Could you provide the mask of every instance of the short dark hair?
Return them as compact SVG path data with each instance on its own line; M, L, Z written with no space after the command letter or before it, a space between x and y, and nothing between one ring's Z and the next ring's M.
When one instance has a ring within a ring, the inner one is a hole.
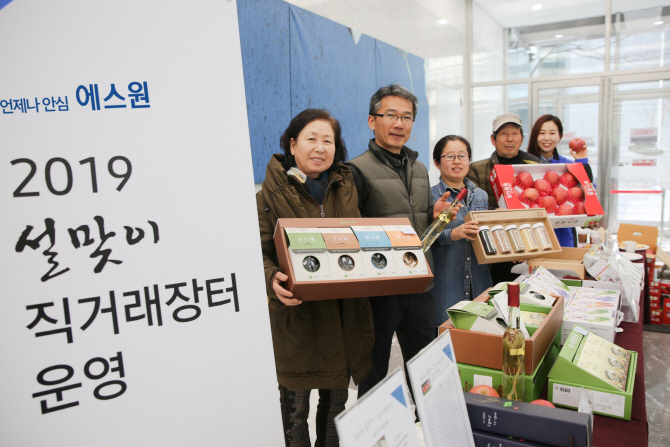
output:
M446 146L450 141L460 141L466 146L468 154L468 158L472 161L472 153L471 146L467 139L463 137L456 135L447 135L439 140L436 144L433 151L433 159L439 163L440 157L442 156L442 152Z
M531 131L527 149L528 153L537 157L541 156L539 148L538 141L539 134L544 123L551 121L555 123L558 129L559 135L561 139L563 135L563 127L560 119L553 115L549 114L545 114L537 119Z
M397 96L406 99L412 103L413 109L413 118L416 119L418 106L418 101L417 97L404 87L398 84L390 84L392 85L383 86L374 93L370 100L369 111L369 115L372 115L378 112L381 107L381 102L384 97L391 96Z
M325 121L330 124L334 132L335 148L334 160L329 170L338 162L344 162L348 156L348 152L344 141L341 135L341 128L338 120L331 116L327 110L323 109L306 109L301 112L292 119L289 125L280 138L280 144L285 154L283 165L284 169L288 170L295 165L295 160L291 152L290 143L291 139L297 140L299 135L306 126L314 121Z
M515 123L510 123L505 123L498 128L497 130L492 133L494 140L496 139L499 132L504 126L508 124L512 124L516 126L520 131L522 138L523 136L523 127Z

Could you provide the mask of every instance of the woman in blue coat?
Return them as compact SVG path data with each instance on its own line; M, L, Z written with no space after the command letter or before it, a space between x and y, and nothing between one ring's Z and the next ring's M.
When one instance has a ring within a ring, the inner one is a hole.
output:
M592 170L588 162L588 152L585 146L579 153L571 150L571 154L574 158L574 161L558 154L557 146L563 135L563 127L560 119L553 115L547 114L540 117L535 123L530 134L527 152L541 159L541 163L582 163L590 181L593 182L593 177ZM555 232L561 246L566 247L576 247L576 231L572 228L556 228Z
M432 188L433 201L437 201L447 191L451 192L450 197L456 197L462 188L467 188L468 193L458 214L448 225L431 248L434 260L434 287L431 291L435 298L436 314L436 327L448 320L447 309L462 300L472 300L493 285L488 266L478 264L471 242L478 235L478 222L472 221L464 224L464 218L469 212L488 209L488 194L465 177L468 173L472 152L469 142L460 136L448 135L437 142L433 152L434 165L440 170L440 182Z

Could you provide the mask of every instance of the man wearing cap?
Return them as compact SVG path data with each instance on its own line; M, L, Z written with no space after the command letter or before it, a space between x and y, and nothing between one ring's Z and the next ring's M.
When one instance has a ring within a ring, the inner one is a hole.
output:
M493 122L493 131L491 137L491 141L495 150L489 159L481 160L471 164L470 169L466 177L471 180L480 188L487 192L489 200L489 210L497 209L498 205L489 180L493 165L498 164L508 165L529 163L530 164L541 163L538 158L524 151L519 151L523 141L523 132L521 118L516 114L508 113L497 116Z
M499 207L489 179L493 165L498 164L508 165L519 164L532 164L541 163L538 158L524 151L519 151L523 141L523 132L521 119L517 114L505 113L495 118L493 122L493 129L491 137L491 141L495 149L490 158L478 161L472 164L466 177L471 180L480 188L486 191L488 195L488 209L493 210ZM514 280L517 275L511 272L514 262L492 263L490 271L493 284Z

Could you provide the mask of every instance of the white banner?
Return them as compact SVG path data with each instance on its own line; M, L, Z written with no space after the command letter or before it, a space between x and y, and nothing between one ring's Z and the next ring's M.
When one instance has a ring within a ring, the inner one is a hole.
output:
M0 116L3 229L0 260L4 296L0 304L0 357L2 361L0 445L255 445L283 445L275 372L260 251L236 9L235 2L215 0L194 2L70 0L66 1L13 0L0 10Z

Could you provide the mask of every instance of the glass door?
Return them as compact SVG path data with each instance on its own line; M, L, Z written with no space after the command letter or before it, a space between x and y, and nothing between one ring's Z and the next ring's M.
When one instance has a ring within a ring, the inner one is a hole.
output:
M621 223L634 223L644 225L659 226L661 236L667 235L669 212L665 202L665 192L670 189L670 71L650 74L611 77L611 93L609 116L610 127L609 137L611 172L609 176L609 208L616 211L607 216L609 226L614 229Z
M598 167L602 152L602 118L604 114L604 104L602 100L603 85L604 81L600 78L584 79L564 81L532 82L532 124L543 114L551 114L557 116L562 122L564 134L557 148L560 155L572 160L568 144L571 139L577 137L581 138L586 142L588 150L588 157L594 176L594 182L598 187ZM530 129L528 129L526 138L530 137Z

